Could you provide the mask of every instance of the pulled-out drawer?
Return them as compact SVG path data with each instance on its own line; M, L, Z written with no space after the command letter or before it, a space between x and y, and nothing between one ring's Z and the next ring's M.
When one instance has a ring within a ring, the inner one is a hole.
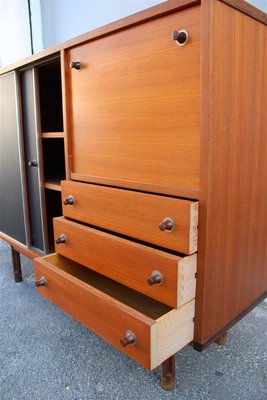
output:
M156 367L187 344L193 340L194 321L194 299L177 310L171 308L136 292L59 255L53 254L42 258L38 258L34 261L38 292L55 304L107 341L145 367L151 370Z
M67 217L144 241L150 243L186 254L193 254L197 249L198 202L144 193L70 181L61 182L62 190L63 214Z
M56 252L66 257L148 296L156 300L175 308L179 307L195 297L196 277L195 279L197 254L187 256L182 258L172 254L165 252L109 234L100 231L66 219L64 217L54 218L54 232L56 240Z

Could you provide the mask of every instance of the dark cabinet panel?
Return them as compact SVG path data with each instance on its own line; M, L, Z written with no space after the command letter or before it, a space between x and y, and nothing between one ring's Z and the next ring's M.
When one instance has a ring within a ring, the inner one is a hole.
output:
M20 76L21 86L22 104L23 126L24 136L25 158L28 195L29 213L31 232L31 245L43 251L47 251L47 238L45 222L45 217L44 194L42 182L42 160L40 156L41 153L40 148L41 144L38 130L38 109L37 107L36 70L32 68L21 72Z
M0 119L0 138L1 142L0 149L0 230L4 233L24 244L27 244L26 214L25 195L23 191L25 186L23 183L24 178L23 173L22 162L23 152L21 144L20 117L17 77L15 73L11 73L0 77L1 92Z

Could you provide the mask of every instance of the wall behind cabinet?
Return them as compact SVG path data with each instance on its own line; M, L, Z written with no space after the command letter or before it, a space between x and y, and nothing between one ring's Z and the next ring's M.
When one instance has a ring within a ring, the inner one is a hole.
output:
M162 2L162 0L71 0L0 0L0 68L26 57L31 54L31 46L34 54L46 48L50 47L93 29ZM246 0L263 11L267 12L267 0ZM32 44L31 39L29 13L29 5L30 9L32 30Z

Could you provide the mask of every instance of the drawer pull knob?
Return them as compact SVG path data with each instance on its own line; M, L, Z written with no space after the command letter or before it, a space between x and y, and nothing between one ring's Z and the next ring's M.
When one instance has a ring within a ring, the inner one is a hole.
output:
M175 223L174 222L171 218L168 217L164 219L159 225L159 229L162 231L170 232L174 231L175 227Z
M70 64L70 68L73 69L80 70L81 68L81 62L79 61L71 61Z
M64 205L74 205L75 201L74 197L71 195L69 197L64 199L63 202Z
M44 277L41 277L39 280L35 281L35 286L37 287L41 286L45 286L47 285L47 281L46 280Z
M55 239L55 243L58 244L66 243L67 239L66 239L65 235L61 234L60 237Z
M34 159L34 160L28 162L28 166L31 167L36 167L34 168L38 167L38 163L37 160Z
M133 332L129 331L126 331L125 336L125 337L120 339L120 344L124 347L125 347L130 344L133 345L135 345L137 341L136 337Z
M158 271L153 271L151 275L147 280L147 282L150 286L155 285L161 285L163 282L163 278L162 274Z
M189 35L187 31L183 29L182 30L176 31L173 32L171 37L175 42L176 40L177 45L182 46L184 46L187 42L189 38Z

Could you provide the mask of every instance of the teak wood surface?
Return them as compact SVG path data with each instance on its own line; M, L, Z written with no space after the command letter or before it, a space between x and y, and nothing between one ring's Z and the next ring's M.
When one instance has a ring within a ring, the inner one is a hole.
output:
M176 308L195 298L195 292L196 280L195 276L196 270L196 254L183 258L161 251L93 229L63 218L54 218L54 233L56 238L63 234L66 239L66 243L57 244L55 248L56 252L74 261L146 295L158 301ZM159 285L150 286L146 280L152 275L153 271L157 271L161 273L163 277L163 283Z
M195 340L200 343L207 341L216 332L229 324L251 304L266 293L267 283L267 215L266 211L267 195L267 87L267 27L220 1L204 1L202 8L203 45L202 58L202 117L200 215L196 315Z
M34 260L36 279L45 278L47 284L38 288L38 292L116 347L148 369L153 369L192 340L194 327L194 300L186 304L178 310L173 310L168 307L89 270L57 254L53 254L42 258L38 258ZM137 341L135 345L121 346L120 339L124 337L127 330L131 331L136 335Z
M199 188L200 92L200 7L196 6L113 34L67 50L66 81L68 94L69 134L70 172L73 179L126 187L181 196L190 192L196 199ZM171 37L172 33L180 29L186 29L189 34L188 43L181 48ZM69 62L80 60L82 70L69 69Z
M62 197L62 201L70 196L74 197L75 201L74 205L65 205L62 203L63 215L70 218L128 236L163 247L169 248L181 253L188 254L194 253L197 249L198 223L198 202L191 201L156 195L89 184L71 181L61 181ZM164 219L169 217L174 221L175 225L174 231L170 232L160 230L159 225Z
M210 343L214 335L222 334L228 326L266 294L267 236L267 222L265 206L267 201L267 147L266 96L267 88L266 31L267 15L241 0L205 0L201 1L189 0L172 0L95 30L0 70L1 75L16 69L18 74L20 69L46 62L50 57L61 56L64 119L65 153L72 168L72 143L67 143L66 138L72 139L70 108L73 94L70 90L68 62L71 54L76 55L77 49L99 49L107 38L107 44L115 37L122 37L126 42L131 35L131 29L136 32L140 47L148 39L151 47L141 55L145 57L155 48L159 49L157 31L142 36L143 26L158 26L161 20L173 20L175 16L201 12L195 21L188 21L198 34L183 48L172 48L175 54L187 54L187 72L181 59L183 75L179 75L178 65L174 62L173 77L178 79L198 68L201 98L194 127L200 126L197 146L200 151L200 170L196 168L197 162L188 167L190 178L183 177L185 186L176 186L175 176L168 176L160 171L154 182L149 181L149 171L144 182L139 178L134 182L134 174L143 173L142 166L137 165L137 170L132 172L129 166L123 173L132 175L122 180L114 177L91 175L73 172L66 177L117 186L196 199L200 198L199 240L195 336L196 343ZM60 299L64 292L53 293L59 304L74 300L75 293L81 301L80 281L75 281L76 288L72 291L70 280L62 271L69 287L68 300ZM37 253L0 232L0 237L13 245L15 250L33 258ZM150 76L165 77L159 70L159 65L166 69L169 65L166 59L154 55L154 60L159 60L159 64L152 65L147 74L149 83ZM171 163L175 163L176 159L167 156L166 151L159 158L170 172ZM110 108L116 109L116 103L107 101L98 116L108 116ZM187 128L194 123L192 114L182 105L178 111L185 111L189 119L182 117ZM102 75L109 74L111 59L102 59ZM167 104L175 122L177 117L174 108L178 103L172 104L170 95ZM153 151L150 155L154 167L153 174L158 171L153 157L158 155L153 144ZM194 176L200 179L196 186L187 187L186 178L193 182ZM58 279L58 271L53 271L59 290L66 287ZM189 95L183 86L181 102L185 99L190 103ZM123 42L118 44L126 56L128 50ZM133 72L131 66L123 71L122 77ZM169 34L160 39L172 44ZM71 74L77 78L83 73L74 70ZM158 118L158 105L154 104L155 118ZM198 57L201 65L189 64ZM144 154L148 154L149 143L145 142ZM192 113L197 110L195 96L192 109ZM116 153L120 160L126 153ZM132 55L138 61L138 51ZM172 142L168 140L172 156ZM108 171L106 159L102 159L104 164ZM90 67L85 71L90 77ZM127 101L121 105L127 109ZM132 92L132 103L136 100ZM122 120L127 113L119 116ZM76 307L71 304L71 312ZM113 142L111 149L118 144ZM193 149L187 148L185 154ZM106 90L100 83L99 88ZM109 54L107 47L104 54ZM82 319L85 311L81 310ZM167 79L169 91L171 86ZM174 31L178 28L175 22ZM174 97L177 101L177 90ZM113 90L111 81L109 88ZM93 73L97 76L96 68ZM105 99L110 100L107 94Z

